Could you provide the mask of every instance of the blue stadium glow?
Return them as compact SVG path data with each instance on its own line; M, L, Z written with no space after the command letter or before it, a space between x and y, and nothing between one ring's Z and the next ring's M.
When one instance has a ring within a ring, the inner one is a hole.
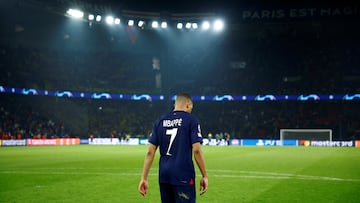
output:
M51 96L67 98L78 98L101 99L107 99L130 100L138 101L140 100L151 101L172 100L176 99L174 95L168 96L161 95L139 94L125 94L90 92L86 92L64 91L59 90L55 91L51 90L42 90L31 88L20 88L14 87L0 86L0 93L17 94L27 95L46 96ZM193 95L193 100L196 101L251 101L315 101L342 100L351 101L355 100L360 101L360 93L356 94L332 94L328 95L324 94L310 94L288 95L273 95L269 94L259 95L198 95Z

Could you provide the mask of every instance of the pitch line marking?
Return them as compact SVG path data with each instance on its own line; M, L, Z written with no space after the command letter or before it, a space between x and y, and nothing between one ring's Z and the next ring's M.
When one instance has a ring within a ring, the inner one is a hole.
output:
M227 178L235 178L258 179L287 179L310 180L319 180L328 181L351 182L360 182L360 179L350 179L320 176L300 175L288 173L263 172L257 171L246 171L224 170L208 170L208 171L212 177ZM0 170L0 174L32 174L37 175L35 174L42 175L107 175L130 176L141 176L141 173L128 173L106 172L83 172L61 171L36 171L38 169L33 169L34 171L18 170ZM150 173L149 176L157 176L159 173ZM223 173L221 174L211 174L212 173ZM51 169L54 170L54 168Z
M320 180L337 181L358 182L360 182L360 179L350 179L340 178L321 176L302 175L287 173L268 172L252 171L248 171L236 170L238 171L232 170L208 170L210 171L223 173L252 174L258 174L256 175L240 175L241 177L248 178L254 178L275 179L290 179L311 180ZM220 176L227 176L230 178L235 178L240 176L236 175L231 175L225 174L223 175L217 175ZM268 176L263 176L266 175Z

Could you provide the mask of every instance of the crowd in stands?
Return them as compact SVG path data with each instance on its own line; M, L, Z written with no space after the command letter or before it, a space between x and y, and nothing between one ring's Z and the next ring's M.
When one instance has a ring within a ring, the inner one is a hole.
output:
M86 119L79 122L81 115L75 114L70 117L62 117L51 111L39 111L35 106L23 101L32 96L12 95L2 95L0 105L0 134L2 139L36 138L43 138L74 137L87 138L91 135L96 138L108 138L112 137L123 138L127 136L145 138L150 135L153 124L158 116L166 113L172 110L172 103L168 101L101 101L93 102L87 98L87 102L79 101L75 102L78 107L85 109ZM203 136L207 137L210 133L214 137L223 136L228 133L231 138L264 139L279 139L280 129L333 129L333 140L351 140L360 139L360 123L358 114L360 107L356 102L347 102L337 101L327 102L323 101L311 102L282 102L278 101L268 102L210 102L200 101L195 103L194 113L199 119L202 126ZM54 106L64 105L51 98L45 97L42 102L50 103ZM87 127L77 130L71 126L75 123ZM40 102L35 105L42 105ZM8 102L10 97L12 102ZM64 100L68 98L60 98Z
M37 139L56 138L61 137L66 138L71 136L67 133L63 122L54 120L55 118L52 113L34 111L32 107L25 102L22 102L17 99L12 98L5 95L1 95L0 110L0 139L29 139L27 138ZM25 97L20 99L26 99Z
M359 31L354 29L354 22L338 21L328 21L320 22L303 21L294 23L239 25L242 29L237 29L206 44L207 37L196 41L177 41L151 49L149 46L141 47L141 40L133 48L91 49L86 48L68 49L51 46L46 48L32 44L7 42L0 44L0 85L55 90L66 90L90 92L175 94L182 91L198 95L232 94L236 95L253 94L301 94L305 93L334 94L360 93L360 46ZM124 136L129 134L140 137L147 137L150 133L153 123L158 116L172 110L171 101L93 101L86 99L79 101L74 99L68 109L74 108L83 109L79 115L67 116L54 113L51 109L47 111L25 102L28 97L2 94L0 104L0 134L2 139L70 137L87 137L91 134L97 137ZM196 102L194 112L199 118L203 128L203 134L229 134L234 138L262 138L277 139L281 128L322 128L333 129L334 139L343 140L360 139L360 106L357 101L346 101L283 102ZM55 99L44 98L42 102L53 102L54 106L59 105ZM159 68L154 70L154 57L159 58ZM71 123L78 123L83 129L75 129ZM155 83L157 79L162 79L161 87ZM251 32L244 36L245 31Z

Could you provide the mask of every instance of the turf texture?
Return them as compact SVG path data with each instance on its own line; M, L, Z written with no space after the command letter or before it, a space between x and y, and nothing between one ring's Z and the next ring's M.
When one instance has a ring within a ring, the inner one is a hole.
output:
M209 187L206 194L197 196L197 203L265 202L360 202L360 148L314 147L241 147L237 146L217 147L204 146L203 150L209 177ZM159 190L157 180L158 154L149 175L149 190L148 195L144 197L139 194L137 190L147 146L105 146L79 145L75 146L8 147L0 147L0 202L84 202L88 203L95 202L156 203L160 202ZM197 168L197 190L200 174Z

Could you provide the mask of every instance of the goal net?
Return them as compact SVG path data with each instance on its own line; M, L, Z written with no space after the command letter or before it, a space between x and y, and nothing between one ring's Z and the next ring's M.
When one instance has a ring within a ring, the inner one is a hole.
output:
M332 129L280 129L280 140L306 140L325 141L332 141Z

